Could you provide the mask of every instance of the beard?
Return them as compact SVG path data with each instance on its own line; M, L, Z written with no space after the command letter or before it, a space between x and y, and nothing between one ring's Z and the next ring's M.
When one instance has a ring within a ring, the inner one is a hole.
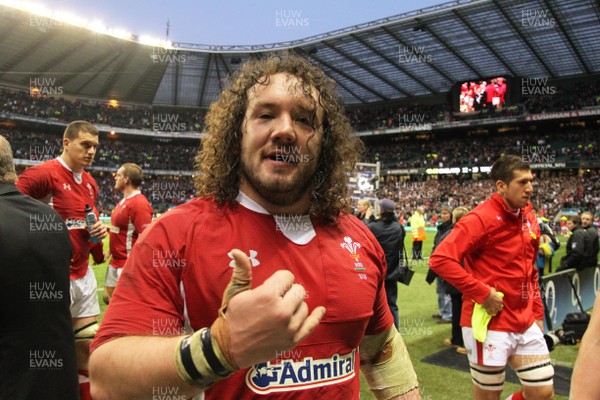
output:
M293 205L301 199L311 188L313 179L316 172L317 163L313 161L306 163L299 163L294 167L294 171L279 175L276 172L267 176L266 173L260 171L260 166L253 165L242 156L241 165L242 180L246 180L262 198L275 205L282 207ZM287 170L290 167L282 167Z

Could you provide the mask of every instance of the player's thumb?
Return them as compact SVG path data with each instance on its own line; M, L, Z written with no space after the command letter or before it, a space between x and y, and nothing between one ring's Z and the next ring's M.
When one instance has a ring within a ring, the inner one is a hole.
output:
M229 283L224 292L221 307L219 311L220 314L223 318L229 302L234 296L241 292L251 289L252 281L252 266L250 258L242 251L234 248L229 254L234 259L234 266L232 276Z

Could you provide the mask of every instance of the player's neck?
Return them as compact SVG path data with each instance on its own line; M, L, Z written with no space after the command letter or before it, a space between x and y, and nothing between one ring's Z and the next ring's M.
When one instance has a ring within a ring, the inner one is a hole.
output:
M131 186L126 186L123 191L123 198L125 199L129 197L131 195L136 192L139 192L139 188L135 188Z
M74 172L76 173L80 173L83 171L83 167L78 165L71 160L69 156L65 153L63 153L60 157L63 162Z
M304 215L308 213L311 203L311 198L310 193L306 193L297 201L293 204L288 206L282 206L271 203L254 190L250 185L240 187L240 191L271 214Z

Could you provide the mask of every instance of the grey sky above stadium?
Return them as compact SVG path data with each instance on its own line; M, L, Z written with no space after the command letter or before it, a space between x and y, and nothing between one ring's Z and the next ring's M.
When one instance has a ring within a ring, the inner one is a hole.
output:
M50 10L68 11L90 20L98 19L107 27L124 29L138 35L150 35L161 39L165 39L167 19L170 21L169 39L175 42L220 45L248 45L273 43L299 39L430 6L445 3L443 0L352 0L339 1L313 0L221 0L215 1L185 0L36 0Z

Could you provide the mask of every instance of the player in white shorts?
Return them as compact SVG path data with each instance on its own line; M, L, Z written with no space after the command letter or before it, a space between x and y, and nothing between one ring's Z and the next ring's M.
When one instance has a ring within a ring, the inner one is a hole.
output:
M497 191L489 199L461 218L452 231L438 246L430 259L430 267L441 277L461 291L463 298L461 320L464 342L469 358L475 400L498 400L501 394L507 365L514 369L521 383L522 389L508 398L514 400L548 400L553 398L553 369L542 332L544 312L539 289L537 270L535 266L541 232L529 200L533 192L531 167L518 156L506 155L494 162L490 174Z

